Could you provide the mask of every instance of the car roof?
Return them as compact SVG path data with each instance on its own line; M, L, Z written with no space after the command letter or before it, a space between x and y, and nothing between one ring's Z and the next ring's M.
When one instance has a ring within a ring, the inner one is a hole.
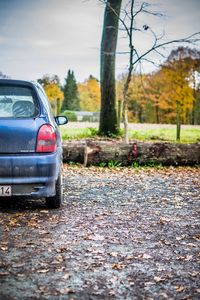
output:
M32 86L38 86L38 83L33 81L20 80L12 79L0 79L0 84L16 85Z

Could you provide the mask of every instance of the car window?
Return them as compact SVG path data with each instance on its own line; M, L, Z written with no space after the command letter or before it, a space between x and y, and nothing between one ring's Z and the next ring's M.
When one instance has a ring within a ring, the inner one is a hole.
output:
M41 98L44 105L47 111L50 111L53 115L53 112L51 106L47 97L45 93L40 87L41 86L37 86L37 88L40 98Z
M25 118L34 117L37 113L38 109L34 98L32 89L28 87L14 86L4 85L0 85L0 118Z

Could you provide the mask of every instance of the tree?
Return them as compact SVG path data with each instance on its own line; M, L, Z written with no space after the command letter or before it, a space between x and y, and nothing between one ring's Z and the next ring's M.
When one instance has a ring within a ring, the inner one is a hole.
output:
M54 83L51 83L46 85L45 84L44 88L51 105L54 112L57 116L60 112L61 106L62 100L63 102L64 97L63 93L61 89L58 85Z
M177 140L180 140L181 123L188 123L189 115L194 109L195 97L194 75L195 71L200 70L200 52L195 49L191 49L187 47L180 47L177 49L172 51L163 67L165 73L169 80L170 84L168 84L168 95L173 101L176 106L176 114L177 134L176 136ZM193 84L193 89L191 88Z
M95 112L100 110L100 87L99 82L96 78L91 75L90 75L88 79L83 83L79 83L78 85L78 89L80 100L80 106L81 110Z
M157 70L159 71L154 72L149 76L147 81L146 92L148 99L149 102L153 108L153 115L154 113L153 122L156 123L174 123L176 114L174 107L174 104L171 98L166 91L166 89L168 85L168 81L166 75L161 65L161 67Z
M80 109L80 102L76 80L74 74L74 72L70 70L68 70L68 73L66 78L65 79L65 83L63 88L64 96L64 100L62 106L62 111L66 110L79 111Z
M51 105L53 111L55 115L58 115L60 112L61 105L64 98L63 92L62 92L59 78L57 75L53 75L51 76L47 74L40 79L38 79L38 81L43 87L46 93Z
M124 84L123 95L122 104L123 102L123 116L125 136L124 138L126 143L128 142L128 119L127 115L128 111L128 100L127 96L133 70L144 60L149 61L148 54L153 53L158 54L163 56L163 54L160 50L167 46L167 45L181 43L194 43L200 40L198 37L200 32L191 35L186 38L173 40L162 42L163 34L159 38L148 24L144 24L141 29L136 26L136 19L144 14L155 16L162 16L162 14L152 11L148 3L144 2L138 7L138 3L134 0L126 1L125 7L122 12L122 16L120 16L120 12L115 9L111 4L111 2L106 1L106 9L110 9L115 15L119 20L123 28L120 28L126 33L128 40L128 51L122 52L120 53L128 54L128 68L127 77ZM153 39L153 42L150 48L142 53L140 53L135 47L135 40L133 39L133 35L136 31L142 33L150 33ZM106 70L110 72L110 69ZM109 74L106 75L109 77ZM154 63L153 61L150 62ZM106 92L109 93L109 91Z
M56 85L60 86L60 80L58 76L57 75L53 75L45 74L43 77L37 80L43 87L48 84L58 84Z
M105 11L101 47L101 68L100 72L101 82L101 101L100 122L99 131L100 135L104 135L108 136L111 134L118 134L117 112L116 109L116 97L115 74L115 65L116 51L118 31L119 17L121 6L122 0L110 0L102 2L106 2L106 6Z
M159 67L159 69L148 75L134 74L132 76L127 94L128 110L128 116L130 120L136 122L159 123L171 123L175 124L177 120L177 105L180 101L180 117L181 123L188 124L198 123L199 115L199 101L198 76L200 69L200 54L198 50L185 47L180 47L172 51L165 63ZM118 99L122 99L123 88L126 77L123 74L117 83L118 90ZM194 113L195 120L193 120L193 115Z
M131 77L131 81L129 86L129 90L127 94L128 104L128 115L129 119L133 122L137 122L141 123L145 121L146 121L145 116L147 108L147 101L148 103L146 88L147 90L147 84L149 75L133 74ZM121 102L123 98L123 94L124 84L126 80L126 75L123 74L119 80L117 82L117 96L120 100Z

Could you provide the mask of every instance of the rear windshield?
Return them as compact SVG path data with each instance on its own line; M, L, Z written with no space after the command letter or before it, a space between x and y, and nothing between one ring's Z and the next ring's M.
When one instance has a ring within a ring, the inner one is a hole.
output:
M28 87L14 86L4 85L0 85L0 118L28 118L35 117L38 113L38 109L34 98L32 89Z

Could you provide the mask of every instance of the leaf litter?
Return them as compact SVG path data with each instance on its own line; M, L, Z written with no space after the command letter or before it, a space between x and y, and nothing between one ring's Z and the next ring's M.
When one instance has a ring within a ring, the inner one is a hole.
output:
M47 210L42 200L37 202L29 200L24 201L8 199L0 201L0 299L84 299L200 299L200 279L199 268L200 256L199 249L200 241L199 208L200 194L199 186L200 178L200 168L147 168L134 170L130 168L105 168L73 166L66 166L64 168L64 182L65 200L62 208L57 210Z

